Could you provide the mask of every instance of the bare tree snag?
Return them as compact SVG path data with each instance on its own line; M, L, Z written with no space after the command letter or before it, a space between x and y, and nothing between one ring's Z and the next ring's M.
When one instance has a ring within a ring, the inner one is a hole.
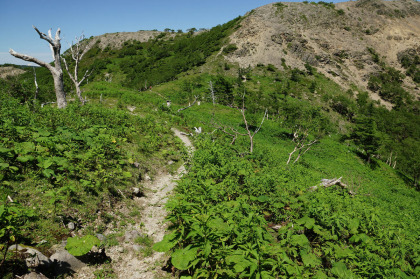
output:
M304 130L303 131L301 127L299 127L299 129L295 131L293 135L294 137L292 141L295 142L295 146L293 152L289 153L289 157L286 164L288 165L290 162L294 153L298 151L298 155L296 158L293 163L296 163L300 158L302 156L310 149L312 145L318 142L317 138L316 140L308 141L308 138L309 134L308 129Z
M215 92L213 86L212 81L209 81L209 85L211 93L211 95L213 106L215 105Z
M241 133L232 127L225 126L215 121L214 120L214 115L213 113L212 123L211 121L212 126L216 128L216 130L219 130L228 135L232 137L232 140L230 144L232 145L235 143L238 136L247 136L247 134Z
M258 133L262 126L264 121L268 114L268 110L266 109L263 116L260 126L253 132L250 131L248 123L246 119L245 112L245 95L243 95L242 101L242 107L240 110L243 117L244 124L247 131L247 134L250 140L250 153L254 152L253 151L253 140L254 136Z
M242 107L241 109L237 108L239 109L242 115L243 119L245 125L246 133L241 133L232 127L225 126L220 124L220 123L215 122L212 118L212 123L213 127L232 137L232 141L231 144L232 146L235 142L238 136L248 136L250 140L250 151L248 152L252 153L253 152L253 148L254 142L253 143L254 136L258 133L262 126L268 114L268 110L266 109L263 116L262 120L259 126L255 131L251 131L246 118L245 113L245 105L244 98L245 100L245 95L243 95L243 100Z
M341 177L337 179L336 178L330 179L322 179L320 184L310 187L306 190L312 192L317 190L321 187L327 188L336 185L342 187L343 189L347 189L349 194L353 197L357 194L357 192L361 186L361 181L359 181L359 183L357 187L350 185L350 187L346 184L342 182L341 181L342 177Z
M39 88L38 86L36 74L35 67L33 67L34 79L35 86L36 90L35 88L34 102L36 101L38 93L39 93Z
M318 189L318 188L324 186L322 187L326 188L330 187L334 185L338 185L346 189L347 187L347 185L341 182L342 177L341 177L337 179L336 178L330 179L322 179L320 184L313 186L309 188L308 187L308 191L314 191Z
M53 77L58 109L59 108L64 108L67 106L66 95L64 88L63 77L63 73L61 65L61 58L60 54L61 48L60 28L58 28L54 39L52 38L51 29L48 32L48 36L40 31L34 26L33 27L38 34L39 34L40 38L48 42L52 51L52 55L54 60L54 66L48 63L42 61L30 56L23 54L18 53L11 49L9 51L10 54L15 57L26 61L35 63L39 65L48 69L51 73Z
M85 54L89 49L87 44L82 45L82 41L84 40L84 35L79 36L81 37L76 37L76 43L71 45L70 48L71 56L75 63L74 70L74 74L72 74L69 70L68 64L67 63L64 57L63 56L63 61L67 72L70 78L74 84L76 89L76 94L82 104L84 104L85 101L81 95L81 91L80 86L86 78L88 78L91 74L93 70L89 71L88 69L80 81L78 77L79 66L80 62Z
M193 103L191 104L189 104L189 106L179 109L178 109L177 113L178 112L182 111L191 107L197 102L198 96L195 96L195 99Z

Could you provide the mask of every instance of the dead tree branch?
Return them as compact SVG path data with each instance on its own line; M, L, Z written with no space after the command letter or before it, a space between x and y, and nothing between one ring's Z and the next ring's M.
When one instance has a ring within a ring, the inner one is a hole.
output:
M60 50L61 52L60 32L60 28L58 28L53 40L50 29L48 32L49 36L39 31L34 25L33 27L38 34L39 34L40 38L48 42L50 46L52 52L52 56L54 60L54 67L50 64L28 55L18 53L11 49L9 51L10 54L15 57L29 62L32 62L48 69L51 73L53 77L58 109L67 107L66 94L64 90L63 75L61 64Z
M321 187L327 188L336 185L342 187L343 189L347 189L349 194L353 197L357 194L357 192L361 186L361 182L359 180L359 186L358 184L357 188L352 186L350 187L346 184L342 182L341 181L342 177L341 177L337 179L336 178L330 179L322 179L320 184L310 187L306 190L312 192L317 190Z
M79 67L80 62L85 54L89 49L87 44L83 44L82 42L85 38L83 34L79 37L76 37L76 43L71 45L70 48L71 56L72 58L75 63L74 69L74 73L72 74L69 70L68 64L67 63L64 57L63 56L63 61L67 72L70 78L74 84L76 89L76 94L83 105L85 101L81 95L81 91L80 86L84 81L87 78L92 74L93 70L89 71L88 69L80 81L78 77Z
M268 114L268 110L266 109L263 116L260 126L252 133L249 128L248 122L247 122L245 114L245 95L244 93L242 100L242 107L240 110L243 117L244 124L247 131L247 135L249 136L250 142L250 153L254 152L253 151L253 140L254 136L258 133L262 126L264 122L264 121Z
M318 140L316 139L311 141L307 141L307 139L309 135L308 129L302 130L301 126L299 129L294 132L293 137L294 137L292 141L295 142L295 146L293 152L289 153L289 157L286 164L288 165L290 162L294 153L298 151L298 155L296 158L293 163L296 163L300 158L302 156L310 149L312 145L318 142Z
M221 124L214 121L214 113L213 115L212 124L215 128L232 137L232 141L231 144L232 146L235 142L238 136L248 136L250 140L250 151L248 152L252 153L253 151L254 141L254 137L260 130L267 116L268 112L268 110L266 109L263 116L262 120L259 126L256 130L252 132L250 129L248 122L245 115L245 95L243 95L242 109L236 108L241 112L243 119L245 125L246 133L242 133L232 127L228 126L221 125Z
M177 111L178 112L185 110L191 107L197 102L198 96L195 96L195 99L193 103L186 107L182 108Z
M232 140L230 144L232 145L235 143L238 136L247 136L247 134L241 133L232 127L226 126L219 123L214 120L214 113L212 118L211 125L215 128L232 137Z
M33 67L34 79L35 86L35 90L34 101L36 101L37 97L37 96L39 93L39 88L38 86L36 74L35 67Z
M320 184L313 186L307 189L309 191L314 191L321 187L327 188L332 186L337 185L341 186L343 188L347 189L347 185L341 182L342 177L341 177L337 179L336 178L330 179L322 179Z

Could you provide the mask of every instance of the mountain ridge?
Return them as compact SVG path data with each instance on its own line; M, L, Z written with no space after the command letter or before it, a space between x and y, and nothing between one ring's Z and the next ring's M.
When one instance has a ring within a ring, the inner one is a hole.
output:
M349 88L353 84L367 90L369 76L381 71L380 65L374 62L368 48L374 48L388 65L403 71L398 57L402 52L413 51L420 55L420 4L413 1L352 1L339 3L335 7L322 4L282 2L270 4L260 7L248 13L243 20L240 27L230 36L231 43L235 44L238 49L225 57L231 62L238 63L243 67L250 65L254 66L260 63L265 64L272 64L278 68L286 65L303 69L305 62L315 67L321 72L345 88ZM415 96L419 96L420 92L418 86L409 78L405 78L404 87ZM382 99L376 94L371 92L371 98L375 100ZM382 100L383 105L387 103Z

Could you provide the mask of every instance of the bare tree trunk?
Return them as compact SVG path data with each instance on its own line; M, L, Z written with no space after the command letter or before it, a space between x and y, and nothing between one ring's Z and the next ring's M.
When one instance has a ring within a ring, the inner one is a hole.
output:
M79 37L76 37L76 44L72 44L70 47L71 55L73 60L75 61L74 74L72 74L69 70L68 64L64 58L63 59L64 64L70 78L74 84L76 89L76 94L82 104L84 104L85 101L81 95L81 91L80 86L86 78L87 78L91 75L92 71L87 70L84 75L82 79L79 81L78 74L79 69L79 65L81 60L85 54L89 49L87 44L86 43L83 47L81 42L82 42L84 38L84 35L83 35Z
M231 144L232 146L235 142L238 136L248 136L250 140L250 153L254 152L253 151L253 147L254 143L253 139L256 134L258 133L262 126L268 114L268 110L266 109L259 127L253 132L252 133L250 129L245 115L245 108L244 101L245 95L243 95L243 102L242 107L241 109L237 108L241 113L243 117L243 119L247 133L241 133L232 127L227 126L227 127L220 124L216 122L212 118L212 124L215 128L232 137L232 141ZM213 113L213 117L214 119L214 115Z
M63 77L63 73L61 70L61 72L55 75L53 75L55 91L56 92L57 106L59 108L64 108L67 106L66 95L65 90L64 92Z
M215 105L215 94L214 89L212 84L212 80L211 82L210 80L209 85L211 93L211 95L213 106Z
M294 161L293 163L296 163L300 158L302 156L310 149L312 145L318 142L318 140L316 139L311 141L307 141L307 137L309 136L308 130L303 130L300 128L294 132L293 137L294 135L293 141L295 144L294 150L290 153L289 152L289 157L286 163L288 165L290 162L294 153L298 150L298 155Z
M36 101L38 93L39 93L39 89L37 81L36 72L34 66L33 68L34 78L35 88L36 88L34 96L34 102Z
M177 113L178 112L182 111L191 107L197 102L198 96L195 96L195 99L193 103L191 105L191 103L186 107L179 109L178 109Z
M40 31L34 26L33 27L38 34L39 34L40 38L48 42L52 51L52 55L54 60L54 66L48 63L42 61L30 56L23 54L18 53L11 49L9 51L10 54L15 57L26 61L35 63L39 65L48 69L51 73L53 77L58 109L67 107L66 94L64 90L63 77L63 73L61 65L61 60L60 53L61 49L60 36L60 28L58 28L54 40L51 34L51 28L48 32L48 36Z
M247 122L245 114L245 107L244 103L245 95L244 93L243 98L242 109L240 109L247 132L248 136L250 139L250 153L254 152L253 151L253 139L254 137L259 131L262 126L265 119L268 113L268 110L266 109L260 125L252 134L249 128L248 122Z

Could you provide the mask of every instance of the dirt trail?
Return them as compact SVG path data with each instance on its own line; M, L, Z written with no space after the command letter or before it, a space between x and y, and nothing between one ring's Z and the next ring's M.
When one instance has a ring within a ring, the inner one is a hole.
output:
M129 226L126 231L125 237L125 241L121 241L118 245L107 249L106 253L111 259L111 265L116 278L133 279L140 279L167 278L171 275L161 270L167 259L164 253L153 252L150 256L143 257L136 249L133 239L130 239L130 233L135 235L137 233L148 236L156 243L163 239L167 226L164 222L167 213L164 207L169 195L176 185L176 180L180 179L185 172L185 166L182 164L174 175L167 173L162 173L158 175L151 181L144 184L145 196L140 198L135 198L135 202L141 213L141 222L137 224ZM188 137L182 134L178 129L171 128L175 135L181 139L191 155L194 149ZM96 268L92 267L86 267L75 274L74 278L93 278L93 272L101 266Z

